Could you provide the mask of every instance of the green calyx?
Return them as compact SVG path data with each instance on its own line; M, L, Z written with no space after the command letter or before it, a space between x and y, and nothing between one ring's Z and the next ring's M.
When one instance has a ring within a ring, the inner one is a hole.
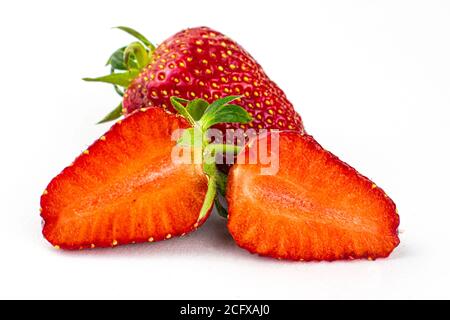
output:
M240 146L216 143L212 141L208 134L209 129L215 125L221 123L237 123L246 124L252 121L252 118L244 108L230 103L241 97L238 96L230 96L216 101L211 104L201 99L189 101L175 97L171 97L171 102L176 111L181 115L190 123L192 127L184 131L181 137L177 142L179 146L186 148L193 148L197 150L201 150L203 169L208 178L208 190L198 220L200 221L204 219L208 213L209 209L215 204L219 212L222 216L226 215L226 210L217 199L217 195L225 195L226 184L227 176L217 169L216 162L217 157L229 153L238 154L241 150Z
M116 92L121 96L123 96L125 91L134 79L139 75L140 71L148 65L152 60L153 54L156 48L148 39L134 29L128 27L120 26L116 28L129 34L138 40L116 50L110 57L105 65L110 67L110 74L104 76L93 78L84 78L83 80L90 82L99 82L111 84L113 85ZM120 105L102 119L99 123L105 123L119 118L123 114L122 109L122 105Z

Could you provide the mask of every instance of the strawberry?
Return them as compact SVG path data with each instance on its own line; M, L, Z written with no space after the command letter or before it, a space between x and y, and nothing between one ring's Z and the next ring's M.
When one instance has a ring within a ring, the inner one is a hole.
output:
M238 157L238 163L231 169L227 191L227 197L229 204L229 217L228 228L238 245L252 253L282 259L312 261L327 261L364 258L371 259L388 257L399 244L398 232L399 220L395 204L384 192L368 179L324 149L312 137L292 132L266 134L254 140ZM267 167L260 159L252 164L251 159L258 155L258 148L266 144L270 147L279 140L279 153L269 153L274 163L279 162L279 173L264 176L260 169Z
M251 119L243 109L234 105L228 105L235 97L217 101L210 106L203 104L202 111L199 115L197 106L199 101L183 106L180 99L171 99L175 107L185 118L155 107L140 109L115 125L59 175L53 179L41 197L41 215L44 221L43 233L46 239L57 248L70 249L77 249L114 246L122 244L159 241L186 234L196 229L204 223L211 211L221 175L211 160L215 155L214 150L220 149L227 151L228 145L209 145L204 138L206 130L225 119L223 110L227 109L226 119L239 123L247 123ZM177 130L183 130L178 145L191 158L189 153L200 149L200 155L211 153L211 159L203 158L197 163L173 161L174 148L178 143L171 138L176 135ZM200 145L190 140L193 131L201 133ZM193 120L194 113L199 120Z
M253 118L253 121L245 125L232 123L216 126L221 129L230 128L241 128L293 130L303 132L302 120L286 97L283 91L273 82L267 76L260 65L244 49L231 39L214 30L205 27L183 30L165 41L157 48L143 36L130 28L118 27L138 38L139 42L134 42L126 48L119 49L108 62L112 67L113 73L108 76L93 79L89 78L84 80L112 83L124 96L123 103L103 120L106 121L115 119L123 113L128 114L140 108L154 106L160 106L174 113L170 100L171 95L189 99L201 98L209 102L232 94L242 96L237 103L245 108ZM117 70L125 72L116 73ZM121 88L125 89L124 94Z

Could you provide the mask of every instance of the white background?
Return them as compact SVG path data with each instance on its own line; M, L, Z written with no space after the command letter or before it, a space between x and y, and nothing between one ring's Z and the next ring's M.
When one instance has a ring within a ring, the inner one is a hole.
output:
M450 2L446 1L214 1L14 1L4 2L0 11L0 81L2 117L0 122L1 146L0 171L0 298L269 298L303 299L326 298L450 298L450 205L450 151ZM132 41L129 36L109 27L127 25L140 30L155 42L160 42L182 28L207 25L236 39L262 64L267 72L285 91L303 117L307 130L325 147L375 181L397 202L401 217L402 243L389 260L306 264L274 261L250 255L234 245L222 220L213 218L201 230L187 238L151 245L137 245L108 250L68 253L55 251L40 235L39 197L49 181L107 129L109 125L95 126L95 122L119 102L109 85L82 83L81 77L106 74L105 60L113 50Z

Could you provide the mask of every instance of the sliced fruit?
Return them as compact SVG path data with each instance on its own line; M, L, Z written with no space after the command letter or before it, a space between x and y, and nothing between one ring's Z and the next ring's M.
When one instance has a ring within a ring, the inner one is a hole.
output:
M261 136L252 141L238 157L239 164L235 165L230 172L227 190L227 197L229 204L229 230L238 245L252 253L282 259L313 261L367 258L372 259L388 257L399 244L398 229L399 219L394 202L379 188L371 181L321 147L312 137L292 132L283 132ZM261 170L268 167L259 155L255 165L250 162L267 143L272 164L279 161L279 170L270 175L263 175ZM270 147L279 140L279 152L270 150L278 150Z
M189 128L189 123L182 117L170 114L159 108L148 108L134 114L113 126L111 130L96 142L50 183L41 199L42 217L45 223L43 233L46 239L55 246L64 249L77 249L99 247L107 247L138 242L150 242L164 240L190 232L199 227L206 219L210 211L199 220L199 217L208 187L208 179L204 172L201 164L175 164L171 158L171 152L177 141L172 141L171 136L175 130Z
M46 239L56 247L66 249L77 249L116 246L122 244L159 241L186 234L196 229L206 221L214 204L217 190L223 191L224 177L216 168L215 160L219 152L237 152L241 149L231 145L213 144L208 135L208 129L219 123L248 123L252 119L242 107L228 104L238 98L233 96L218 100L211 104L201 100L189 101L174 97L170 98L174 108L180 115L171 114L161 108L143 108L113 126L111 130L97 141L49 184L41 198L41 215L44 221L43 233ZM202 104L201 110L195 107Z

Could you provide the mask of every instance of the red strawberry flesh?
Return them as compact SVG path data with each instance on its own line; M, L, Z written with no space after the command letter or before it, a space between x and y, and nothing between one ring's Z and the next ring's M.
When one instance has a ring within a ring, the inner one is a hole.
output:
M283 259L313 261L366 258L371 259L388 257L399 244L398 232L399 220L395 205L385 192L368 179L330 153L326 151L311 137L293 133L281 133L279 158L280 170L276 175L261 175L262 164L236 164L230 172L227 195L229 206L229 230L239 246L260 255ZM256 152L258 143L254 142L239 156L241 163L244 157ZM273 136L259 137L259 143L269 140L269 146Z
M167 113L160 108L150 108L131 115L116 125L51 182L41 198L42 217L45 223L43 233L47 240L55 246L65 249L76 249L96 247L109 247L121 244L162 240L181 235L194 230L207 219L198 222L199 215L207 189L207 179L200 165L173 164L170 154L177 141L171 141L171 134L176 130L190 127L187 121L178 116Z

